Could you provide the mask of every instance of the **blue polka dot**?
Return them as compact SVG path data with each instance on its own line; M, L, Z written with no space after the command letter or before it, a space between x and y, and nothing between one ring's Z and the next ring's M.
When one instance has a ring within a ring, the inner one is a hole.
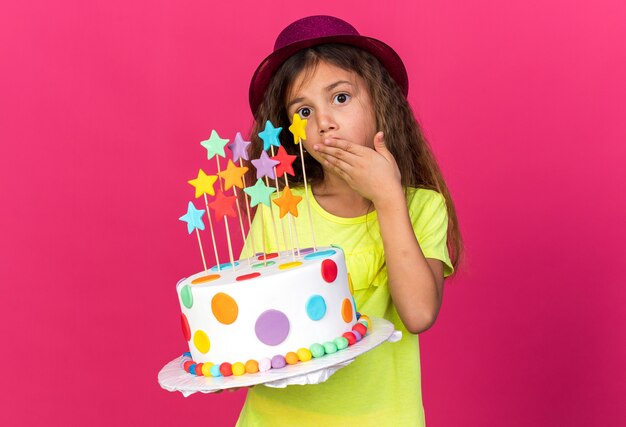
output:
M228 263L224 263L219 265L219 270L225 270L233 268L233 266L229 261ZM211 268L211 271L218 271L218 266L216 265ZM235 267L239 265L239 264L236 260L234 263Z
M189 373L193 375L196 375L195 370L196 364L191 364L189 367Z
M305 256L304 259L307 260L322 258L325 258L330 256L336 253L336 251L334 250L324 250L326 251L322 251L311 253Z
M183 357L187 357L191 358L192 356L190 352L185 352L184 354L183 352Z
M321 319L324 317L326 310L326 306L325 301L323 297L319 295L315 295L310 297L306 304L306 308L307 314L311 319L316 321Z

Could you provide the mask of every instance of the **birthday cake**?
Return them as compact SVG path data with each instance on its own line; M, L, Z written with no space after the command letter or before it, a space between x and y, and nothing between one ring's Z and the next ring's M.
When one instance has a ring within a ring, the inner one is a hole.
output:
M335 247L299 249L297 234L288 248L287 235L292 236L291 224L298 216L298 204L303 197L293 195L289 187L287 175L293 175L291 164L297 157L286 154L278 139L281 128L276 128L268 120L265 131L258 134L264 142L264 149L259 159L250 160L256 171L257 184L247 187L244 177L248 169L241 160L249 160L247 150L249 143L238 134L229 146L232 156L225 170L221 170L219 157L225 157L224 147L229 140L223 139L213 130L209 139L200 143L207 149L209 159L216 157L217 175L207 175L200 169L197 178L188 182L195 187L195 198L203 196L206 210L198 209L189 201L187 213L179 219L187 223L188 234L196 233L204 267L203 271L180 281L176 288L180 304L183 335L190 348L181 359L185 371L198 376L213 377L249 374L276 369L335 353L361 340L367 333L370 319L359 314L352 296L353 292L342 249ZM278 229L282 230L285 251L267 254L264 246L258 254L253 241L244 240L245 253L257 255L238 261L234 260L228 217L239 218L242 238L245 234L239 199L244 200L250 229L250 208L260 204L268 206L275 236L278 242ZM208 269L199 231L205 229L202 218L206 211L217 265ZM214 229L224 224L230 261L220 264ZM291 130L296 144L307 138L304 129L307 123L296 115ZM287 234L281 221L287 215L289 219ZM284 178L285 185L280 189L277 178ZM236 188L242 189L244 194L238 197ZM215 227L211 218L210 211L215 218ZM207 195L215 197L210 203ZM232 196L225 193L232 188ZM273 150L278 146L278 156Z
M225 263L219 273L215 267L208 272L201 272L179 282L177 288L180 303L183 334L189 345L189 353L185 369L192 373L209 376L250 373L275 369L341 350L361 339L367 328L366 317L357 324L357 314L343 253L338 247L303 250L294 262L291 253L261 255L252 259L239 261L234 268Z

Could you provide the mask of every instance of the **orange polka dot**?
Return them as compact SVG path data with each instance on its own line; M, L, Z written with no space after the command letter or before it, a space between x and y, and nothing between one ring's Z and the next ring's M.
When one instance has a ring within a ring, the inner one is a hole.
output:
M238 313L238 306L234 299L228 295L224 293L218 293L212 298L211 305L212 311L216 319L220 322L224 324L231 324L237 319Z
M347 298L343 300L342 307L342 314L343 320L347 323L351 322L353 318L352 302Z
M193 284L198 284L205 283L219 279L221 276L218 274L209 274L211 275L202 276L195 279L190 282Z

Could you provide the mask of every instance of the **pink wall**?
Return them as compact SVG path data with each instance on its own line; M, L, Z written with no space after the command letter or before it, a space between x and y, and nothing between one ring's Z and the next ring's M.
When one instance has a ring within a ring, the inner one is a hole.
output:
M410 99L441 162L457 204L468 255L460 276L449 284L438 324L422 336L423 389L429 426L623 425L626 421L625 260L626 67L626 9L621 1L572 2L552 0L537 2L374 2L367 8L362 1L319 1L295 11L291 1L272 2L269 8L247 0L216 6L206 1L113 1L103 2L11 2L0 15L0 130L0 176L3 219L0 223L2 370L0 425L180 425L200 419L212 426L233 424L246 392L184 397L161 390L155 378L160 368L184 350L174 285L179 278L201 268L196 241L178 220L192 192L186 181L208 166L199 143L214 128L228 137L250 128L246 93L250 75L282 26L306 14L333 13L350 20L365 34L384 39L404 57L411 80Z

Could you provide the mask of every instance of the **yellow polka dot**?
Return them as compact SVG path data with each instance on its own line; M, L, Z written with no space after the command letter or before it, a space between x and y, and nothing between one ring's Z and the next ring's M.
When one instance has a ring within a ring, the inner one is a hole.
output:
M279 265L279 270L284 270L294 268L299 266L302 265L302 262L294 261L295 262L291 262Z
M245 366L244 364L240 362L237 362L232 365L232 369L233 375L238 376L243 375L246 371Z
M350 300L346 298L343 302L342 305L342 314L343 320L347 323L351 322L353 317L353 315L352 304Z
M206 333L202 330L198 330L194 333L194 337L193 339L195 347L202 353L205 354L209 351L210 347L210 342L208 337Z
M353 295L354 295L353 283L352 282L351 277L349 272L348 274L348 278L349 290L352 296Z
M224 293L218 293L212 298L211 305L212 311L214 315L218 321L224 324L231 324L237 319L238 313L238 306L234 299L230 296Z

